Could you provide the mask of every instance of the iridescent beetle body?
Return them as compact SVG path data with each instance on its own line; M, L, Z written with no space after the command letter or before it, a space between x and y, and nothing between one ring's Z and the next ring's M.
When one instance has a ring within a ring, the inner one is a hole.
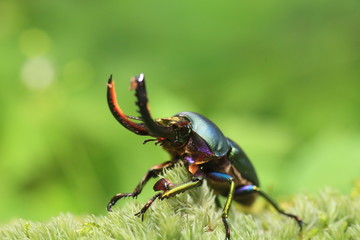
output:
M114 85L111 76L108 83L108 101L110 109L116 119L127 129L139 135L147 135L155 138L171 156L171 160L154 166L148 171L132 193L119 193L112 198L107 208L110 212L112 206L120 199L124 197L136 197L149 179L157 176L163 169L171 167L177 162L182 161L192 177L187 183L174 184L167 179L163 178L156 182L153 189L160 192L153 196L141 210L136 215L141 217L157 198L165 199L199 186L206 179L210 187L214 189L215 193L227 197L223 211L222 217L226 233L226 239L230 239L230 230L227 221L229 210L232 200L236 201L244 205L252 205L257 195L263 196L280 213L296 220L301 229L302 221L299 217L285 212L259 188L259 181L253 166L243 150L234 142L225 136L215 124L205 117L199 114L191 112L181 112L169 118L152 119L149 110L144 75L141 74L133 79L131 83L132 89L135 89L140 118L131 117L124 114L118 105L116 99ZM140 120L139 124L133 120Z

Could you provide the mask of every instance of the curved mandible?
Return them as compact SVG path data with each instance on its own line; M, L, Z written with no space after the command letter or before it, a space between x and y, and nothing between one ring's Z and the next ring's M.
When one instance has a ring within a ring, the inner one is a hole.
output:
M112 75L111 75L108 81L107 88L107 99L110 110L117 121L126 128L132 132L139 135L149 135L149 134L144 125L144 124L140 123L136 123L130 120L130 119L131 118L124 114L124 113L118 104L117 101L115 89L115 84L113 80L112 79Z
M145 83L145 77L143 73L142 73L138 76L136 76L132 79L131 86L134 90L135 88L135 96L136 96L138 100L136 103L138 105L142 120L144 124L150 135L154 137L158 137L165 138L171 141L174 141L176 137L174 132L172 128L163 126L156 123L151 116L149 109L148 102L147 93Z

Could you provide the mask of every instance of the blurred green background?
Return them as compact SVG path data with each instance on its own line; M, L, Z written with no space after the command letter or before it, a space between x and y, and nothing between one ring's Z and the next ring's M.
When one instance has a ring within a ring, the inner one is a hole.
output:
M213 120L227 136L238 142L252 159L264 188L278 199L292 194L312 192L330 186L348 194L360 176L360 2L356 0L342 1L230 1L214 2L201 0L195 1L47 1L43 0L25 1L0 0L0 222L4 223L18 217L34 220L44 220L62 212L106 214L105 207L111 197L118 192L130 192L150 166L168 160L167 154L154 144L141 145L144 139L126 130L115 121L108 109L105 96L107 78L113 73L116 82L119 102L127 114L135 114L135 99L132 92L127 91L130 77L141 72L146 74L150 103L154 117L167 117L181 111L197 111ZM152 187L150 183L140 198L140 203L152 196Z

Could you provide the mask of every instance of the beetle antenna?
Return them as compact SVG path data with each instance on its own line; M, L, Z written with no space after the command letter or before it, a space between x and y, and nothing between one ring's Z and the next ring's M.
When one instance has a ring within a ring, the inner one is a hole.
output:
M149 142L156 141L157 141L156 137L155 139L147 139L143 141L143 144L145 144ZM155 142L155 144L156 144L156 143Z

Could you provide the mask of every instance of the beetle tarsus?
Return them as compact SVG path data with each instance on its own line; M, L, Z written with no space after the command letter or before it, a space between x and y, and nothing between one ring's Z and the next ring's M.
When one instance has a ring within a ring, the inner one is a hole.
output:
M144 220L144 215L145 213L151 205L156 199L162 195L162 193L157 193L159 194L154 195L145 205L139 212L135 214L135 216L140 217L141 217L142 221Z
M225 227L226 237L225 239L228 240L232 239L230 237L230 229L227 221L227 217L222 217L223 223Z
M302 231L304 222L297 216L292 214L287 213L283 211L279 212L284 215L294 219L297 223L300 229L300 233Z
M110 201L107 206L107 211L111 212L113 210L111 209L116 203L116 202L123 198L127 197L131 197L136 198L139 193L119 193L121 194L116 194Z
M266 193L262 191L258 188L257 187L257 192L263 197L274 207L277 212L283 215L291 218L295 220L297 223L300 229L300 233L302 231L303 223L303 221L297 216L293 214L288 213L282 210L275 201L272 200Z
M135 214L133 214L137 217L141 217L141 221L144 221L144 213L146 212L141 210Z
M155 165L149 169L147 173L145 174L132 193L119 193L114 196L110 201L107 206L107 211L111 212L111 208L116 204L116 202L123 198L127 197L131 197L136 198L141 192L146 183L152 178L156 177L164 168L169 168L173 166L175 162L171 161L167 161L160 164Z

